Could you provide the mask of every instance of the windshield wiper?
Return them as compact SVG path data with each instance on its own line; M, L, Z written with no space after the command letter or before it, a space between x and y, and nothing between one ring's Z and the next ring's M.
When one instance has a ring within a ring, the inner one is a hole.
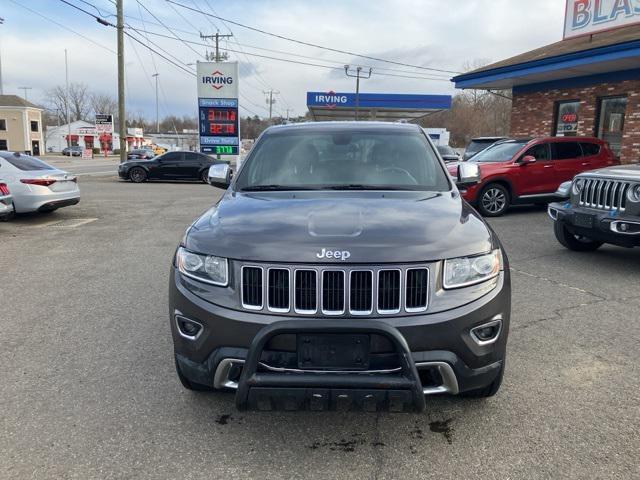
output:
M413 190L409 187L401 187L385 185L376 185L354 184L348 184L344 185L327 185L322 187L323 189L338 190L386 190L390 191L403 190Z
M245 187L240 190L246 192L259 191L298 191L313 190L317 190L317 188L306 187L285 185L270 184L268 185L256 185Z

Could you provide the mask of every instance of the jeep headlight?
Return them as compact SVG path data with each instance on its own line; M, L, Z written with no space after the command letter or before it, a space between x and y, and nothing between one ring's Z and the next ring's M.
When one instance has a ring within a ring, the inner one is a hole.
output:
M445 289L450 289L459 288L476 284L492 279L498 275L502 267L502 258L500 250L497 249L488 254L471 257L464 257L445 260L444 264L443 281L443 285Z
M208 255L197 254L189 251L182 247L177 250L176 259L176 264L180 272L186 276L207 283L220 286L226 286L228 283L228 262L226 258Z
M635 203L640 201L640 184L636 184L632 186L631 186L628 191L628 196L629 200Z
M578 178L573 181L572 187L572 191L575 196L580 195L584 187L585 183L585 179L583 178Z

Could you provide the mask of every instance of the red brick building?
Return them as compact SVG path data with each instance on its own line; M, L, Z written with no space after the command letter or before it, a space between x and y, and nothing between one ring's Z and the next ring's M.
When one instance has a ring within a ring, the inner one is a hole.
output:
M491 90L511 90L513 97L511 132L513 137L558 136L595 136L608 141L623 163L640 163L640 25L630 26L561 41L453 78L457 88Z

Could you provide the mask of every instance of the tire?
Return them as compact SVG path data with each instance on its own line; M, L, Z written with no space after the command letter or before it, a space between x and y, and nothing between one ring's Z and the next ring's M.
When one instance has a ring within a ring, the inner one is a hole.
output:
M594 251L601 247L604 242L596 241L584 236L576 235L573 234L561 223L555 220L554 225L554 232L559 243L569 250L581 252L589 252Z
M477 198L478 209L481 214L486 217L496 217L504 215L510 206L510 194L507 188L500 184L496 183L492 183L485 186L481 191Z
M135 183L141 183L147 180L147 172L141 167L133 167L128 171L128 176L131 181Z
M459 395L466 398L488 398L494 396L500 389L504 374L505 366L505 360L503 360L501 368L496 379L488 385L484 387L477 389L463 392Z
M174 358L175 366L178 377L181 383L185 389L193 391L204 392L209 392L213 391L213 388L206 385L199 384L194 382L191 382L188 378L184 376L180 369L177 359Z
M205 184L209 184L208 177L208 170L206 169L202 171L201 175L201 179Z

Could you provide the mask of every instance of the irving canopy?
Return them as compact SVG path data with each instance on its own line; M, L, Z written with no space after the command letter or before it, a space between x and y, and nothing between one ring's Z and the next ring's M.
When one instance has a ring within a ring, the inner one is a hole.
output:
M393 121L403 120L408 121L416 120L435 112L451 109L452 96L446 95L383 94L377 93L360 93L358 100L358 118L362 120ZM354 120L356 113L356 93L342 93L330 91L331 92L307 92L307 106L312 116L315 121L342 120Z

